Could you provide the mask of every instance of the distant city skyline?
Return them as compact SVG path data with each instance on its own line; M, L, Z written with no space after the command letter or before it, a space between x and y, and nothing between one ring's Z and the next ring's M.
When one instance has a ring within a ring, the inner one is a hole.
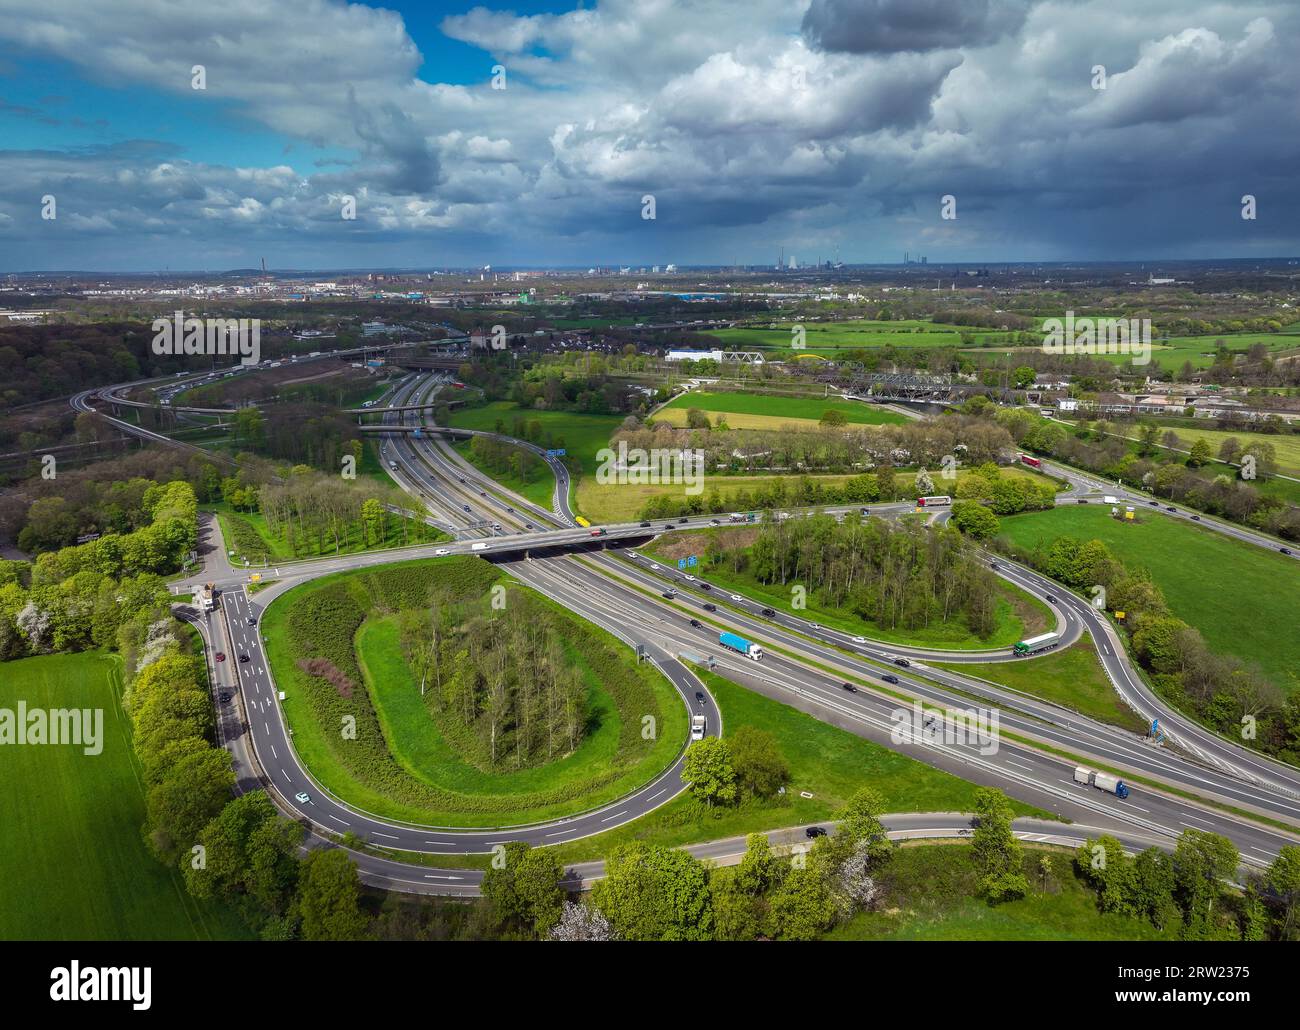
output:
M931 265L1285 258L1300 251L1299 65L1288 42L1300 36L1300 10L1284 0L1225 5L1202 0L964 0L753 0L747 3L647 2L350 5L337 0L154 4L142 0L0 0L0 271L215 272L241 268L316 270L459 267L546 268L773 265L780 259L898 265L905 251Z

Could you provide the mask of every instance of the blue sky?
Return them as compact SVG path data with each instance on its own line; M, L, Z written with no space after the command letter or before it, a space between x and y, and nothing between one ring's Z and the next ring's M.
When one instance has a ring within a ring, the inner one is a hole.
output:
M1296 188L1300 68L1287 44L1300 28L1294 3L1170 0L751 0L743 5L699 0L373 6L318 0L154 3L150 0L3 0L0 21L0 270L192 268L303 267L771 262L780 248L802 260L895 261L906 250L936 262L1237 257L1294 255L1300 230ZM206 90L191 89L192 65L205 65ZM1256 197L1257 218L1241 218L1243 196ZM942 197L954 196L957 218L941 218ZM44 196L56 198L56 218L40 217ZM505 89L493 89L492 67L505 67ZM643 218L644 196L654 196L655 218Z

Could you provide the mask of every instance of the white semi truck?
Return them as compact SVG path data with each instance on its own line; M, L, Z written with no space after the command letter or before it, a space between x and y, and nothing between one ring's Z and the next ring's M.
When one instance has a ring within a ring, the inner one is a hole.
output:
M1076 767L1074 771L1074 781L1079 784L1091 786L1112 794L1122 799L1127 798L1130 792L1128 786L1120 779L1111 775L1100 772L1090 770L1084 767Z
M1049 632L1014 643L1013 653L1018 656L1038 653L1054 647L1060 642L1061 634L1056 632Z

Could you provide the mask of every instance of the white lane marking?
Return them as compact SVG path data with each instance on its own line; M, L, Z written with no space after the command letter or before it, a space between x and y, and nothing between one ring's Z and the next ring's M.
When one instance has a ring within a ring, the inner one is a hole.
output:
M1028 763L1021 762L1016 759L1008 757L1007 760L1008 764L1012 764L1031 771L1036 771L1034 766Z
M273 744L272 743L271 748L274 758L278 760L278 754Z
M574 831L568 829L563 830L552 833L546 835L548 838L562 836L569 833Z
M453 875L437 874L425 874L425 879L436 879L457 881L463 879L463 877Z
M282 774L287 782L292 782L289 776L285 770L281 769Z
M343 825L352 825L347 821L343 820L332 814L329 814L328 817L339 823Z
M665 792L666 788L662 788L662 789L651 795L645 800L649 801L652 800L660 795Z
M387 834L377 831L372 831L372 836L384 837L388 839L396 840L401 839L394 835Z
M1212 827L1214 826L1214 824L1191 814L1187 814L1187 818L1194 820L1205 826ZM1183 823L1184 826L1189 824Z
M626 814L626 810L619 812L614 814L600 821L604 823L620 817Z

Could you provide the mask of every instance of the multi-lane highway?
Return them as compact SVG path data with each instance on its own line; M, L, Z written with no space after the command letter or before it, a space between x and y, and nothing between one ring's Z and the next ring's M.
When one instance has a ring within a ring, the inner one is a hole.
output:
M1030 571L999 560L998 573L1037 597L1055 596L1050 605L1068 642L1089 631L1117 691L1147 718L1156 714L1190 759L1118 729L980 680L930 668L928 659L973 663L1006 658L1006 652L938 653L852 638L786 614L763 618L761 605L737 595L734 600L642 559L615 558L602 548L699 525L656 522L604 527L602 536L573 525L565 466L553 461L558 480L551 512L537 507L484 477L441 441L394 433L381 444L385 459L399 466L393 477L442 523L457 528L460 539L448 544L288 565L275 570L277 582L255 596L261 607L292 586L328 572L436 553L476 553L505 564L516 577L630 643L643 645L691 706L701 686L678 657L713 661L721 673L869 738L912 750L920 759L978 782L990 782L1064 817L1168 842L1186 827L1213 829L1237 840L1247 864L1261 864L1292 836L1173 794L1178 789L1291 824L1300 823L1300 779L1294 769L1266 760L1166 710L1142 684L1108 623L1090 604ZM575 840L637 817L681 791L680 762L634 795L594 812L542 826L470 831L403 826L369 816L331 797L313 782L297 761L255 626L257 612L242 590L226 590L220 619L198 619L212 647L233 652L226 669L240 680L236 702L244 717L222 719L224 737L249 778L257 765L284 804L326 831L355 833L376 847L435 853L483 852L512 839L545 844ZM1170 790L1141 788L1127 802L1072 783L1069 761L1051 755L1049 747L1168 785ZM361 855L366 876L410 884L412 869L419 869L420 889L465 889L473 883L465 871L424 869ZM972 695L997 708L1002 734L996 752L946 730L957 722L942 712L970 708ZM768 656L758 664L717 648L718 628L733 629L765 645ZM396 408L420 409L439 384L435 378L407 377L391 399ZM1125 496L1072 470L1052 468L1072 485L1066 504L1098 489ZM929 709L914 726L899 723L902 698L920 698ZM909 505L872 505L877 516L913 510ZM409 413L395 410L384 417L396 431ZM242 572L215 578L230 588L243 583ZM914 662L907 670L884 665L900 655ZM888 688L879 679L889 667L900 681ZM603 550L576 559L571 552L594 547ZM713 728L719 716L704 691ZM678 596L658 597L670 580Z

